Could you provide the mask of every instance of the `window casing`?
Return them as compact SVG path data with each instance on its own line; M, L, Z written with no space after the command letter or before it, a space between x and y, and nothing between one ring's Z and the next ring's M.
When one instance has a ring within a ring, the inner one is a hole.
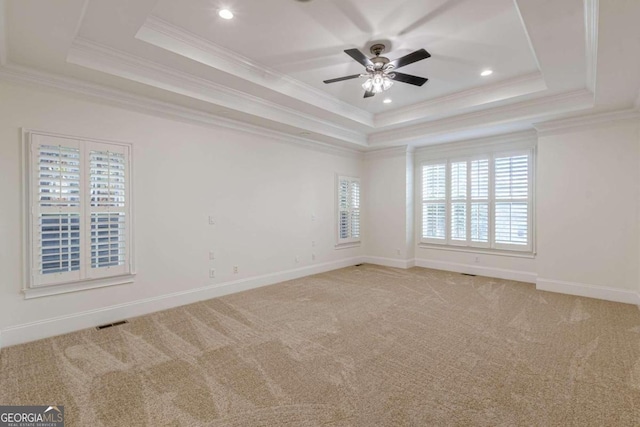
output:
M359 243L361 239L361 208L360 204L361 196L361 190L360 179L355 177L341 176L337 176L337 246L351 245Z
M444 157L422 163L420 172L422 201L421 212L420 242L427 245L483 249L501 251L533 252L533 148L511 151L500 151L494 153Z
M127 144L90 140L38 132L26 131L25 136L27 229L26 234L27 247L26 260L27 285L24 290L27 297L41 296L89 288L130 282L133 271L133 263L130 154L131 147Z

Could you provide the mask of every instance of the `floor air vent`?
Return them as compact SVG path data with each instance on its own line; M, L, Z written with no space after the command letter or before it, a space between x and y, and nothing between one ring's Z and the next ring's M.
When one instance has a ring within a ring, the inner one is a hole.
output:
M120 321L108 324L101 325L96 327L97 330L100 330L108 328L125 324L129 323L128 320L123 320L121 321Z
M476 276L475 274L461 273L463 275L467 276L476 277Z
M357 264L354 266L358 267L363 265L365 264L359 263L361 264Z

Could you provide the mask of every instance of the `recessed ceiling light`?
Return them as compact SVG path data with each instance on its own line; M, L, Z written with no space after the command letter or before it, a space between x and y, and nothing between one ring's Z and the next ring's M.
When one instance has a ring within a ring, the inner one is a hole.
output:
M383 103L387 104L392 103L392 100L388 98L387 98L383 100Z
M481 76L485 77L490 75L494 72L492 70L488 69L486 70L485 70L481 72Z
M228 20L232 19L234 16L233 14L230 10L226 9L221 9L218 13L221 18Z

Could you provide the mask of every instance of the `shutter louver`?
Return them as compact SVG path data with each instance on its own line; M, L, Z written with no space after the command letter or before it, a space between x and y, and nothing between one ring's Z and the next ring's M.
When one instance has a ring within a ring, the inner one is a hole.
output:
M351 184L351 238L360 238L360 184L356 181L352 181Z
M489 159L471 160L471 196L472 200L486 200L489 196Z
M424 165L422 169L422 225L422 238L444 241L446 237L446 164L436 164Z
M36 264L34 267L37 274L42 275L76 272L80 270L80 190L81 186L80 171L80 150L70 142L70 146L56 145L36 145L36 166L35 177L37 181L36 208L34 219L34 224L37 234L35 253Z
M477 243L489 243L489 159L471 160L470 178L471 182L471 214L470 212L471 241Z
M496 157L495 162L495 244L529 246L529 155L517 155L506 157Z
M466 201L467 197L467 161L451 163L451 240L467 241L467 205Z
M495 195L496 199L527 199L528 195L528 155L519 155L521 156L503 157L498 157L495 161Z
M423 167L423 200L444 200L446 195L446 164L438 164L436 165L427 165Z
M487 203L474 203L471 204L471 238L472 242L489 243L489 231L488 227L489 223L489 208Z
M99 151L91 150L89 154L89 183L90 193L91 267L96 268L124 266L127 256L126 240L127 230L126 205L127 201L126 188L126 159L124 154L107 151Z
M496 226L495 237L496 243L524 245L528 244L528 208L527 203L510 203L496 202Z
M444 203L425 203L423 206L423 238L441 239L445 240L446 220L446 211Z
M349 181L345 179L340 179L339 184L339 196L338 194L339 202L339 239L348 239L350 235L349 225Z

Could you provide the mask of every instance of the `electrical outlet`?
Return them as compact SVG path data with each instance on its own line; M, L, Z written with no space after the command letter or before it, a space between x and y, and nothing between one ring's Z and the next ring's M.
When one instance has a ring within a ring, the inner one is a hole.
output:
M295 256L295 263L299 263L299 256Z
M233 268L233 272L234 274L238 274L238 266L234 266Z
M316 221L316 217L317 218L315 214L312 214L311 216L311 220L314 221Z
M209 277L213 279L214 277L215 279L215 269L210 269L209 272Z
M314 254L313 253L311 257L313 261L314 260L316 259L316 255Z
M215 223L215 217L211 215L208 217L208 221L209 225L215 225L216 221Z
M315 247L316 246L316 242L314 241L312 241L311 244L312 247Z
M401 250L399 249L397 249L397 255L401 255Z
M480 261L479 257L477 255L475 258L475 263L479 263Z
M215 253L214 251L210 251L209 254L209 260L215 260Z

